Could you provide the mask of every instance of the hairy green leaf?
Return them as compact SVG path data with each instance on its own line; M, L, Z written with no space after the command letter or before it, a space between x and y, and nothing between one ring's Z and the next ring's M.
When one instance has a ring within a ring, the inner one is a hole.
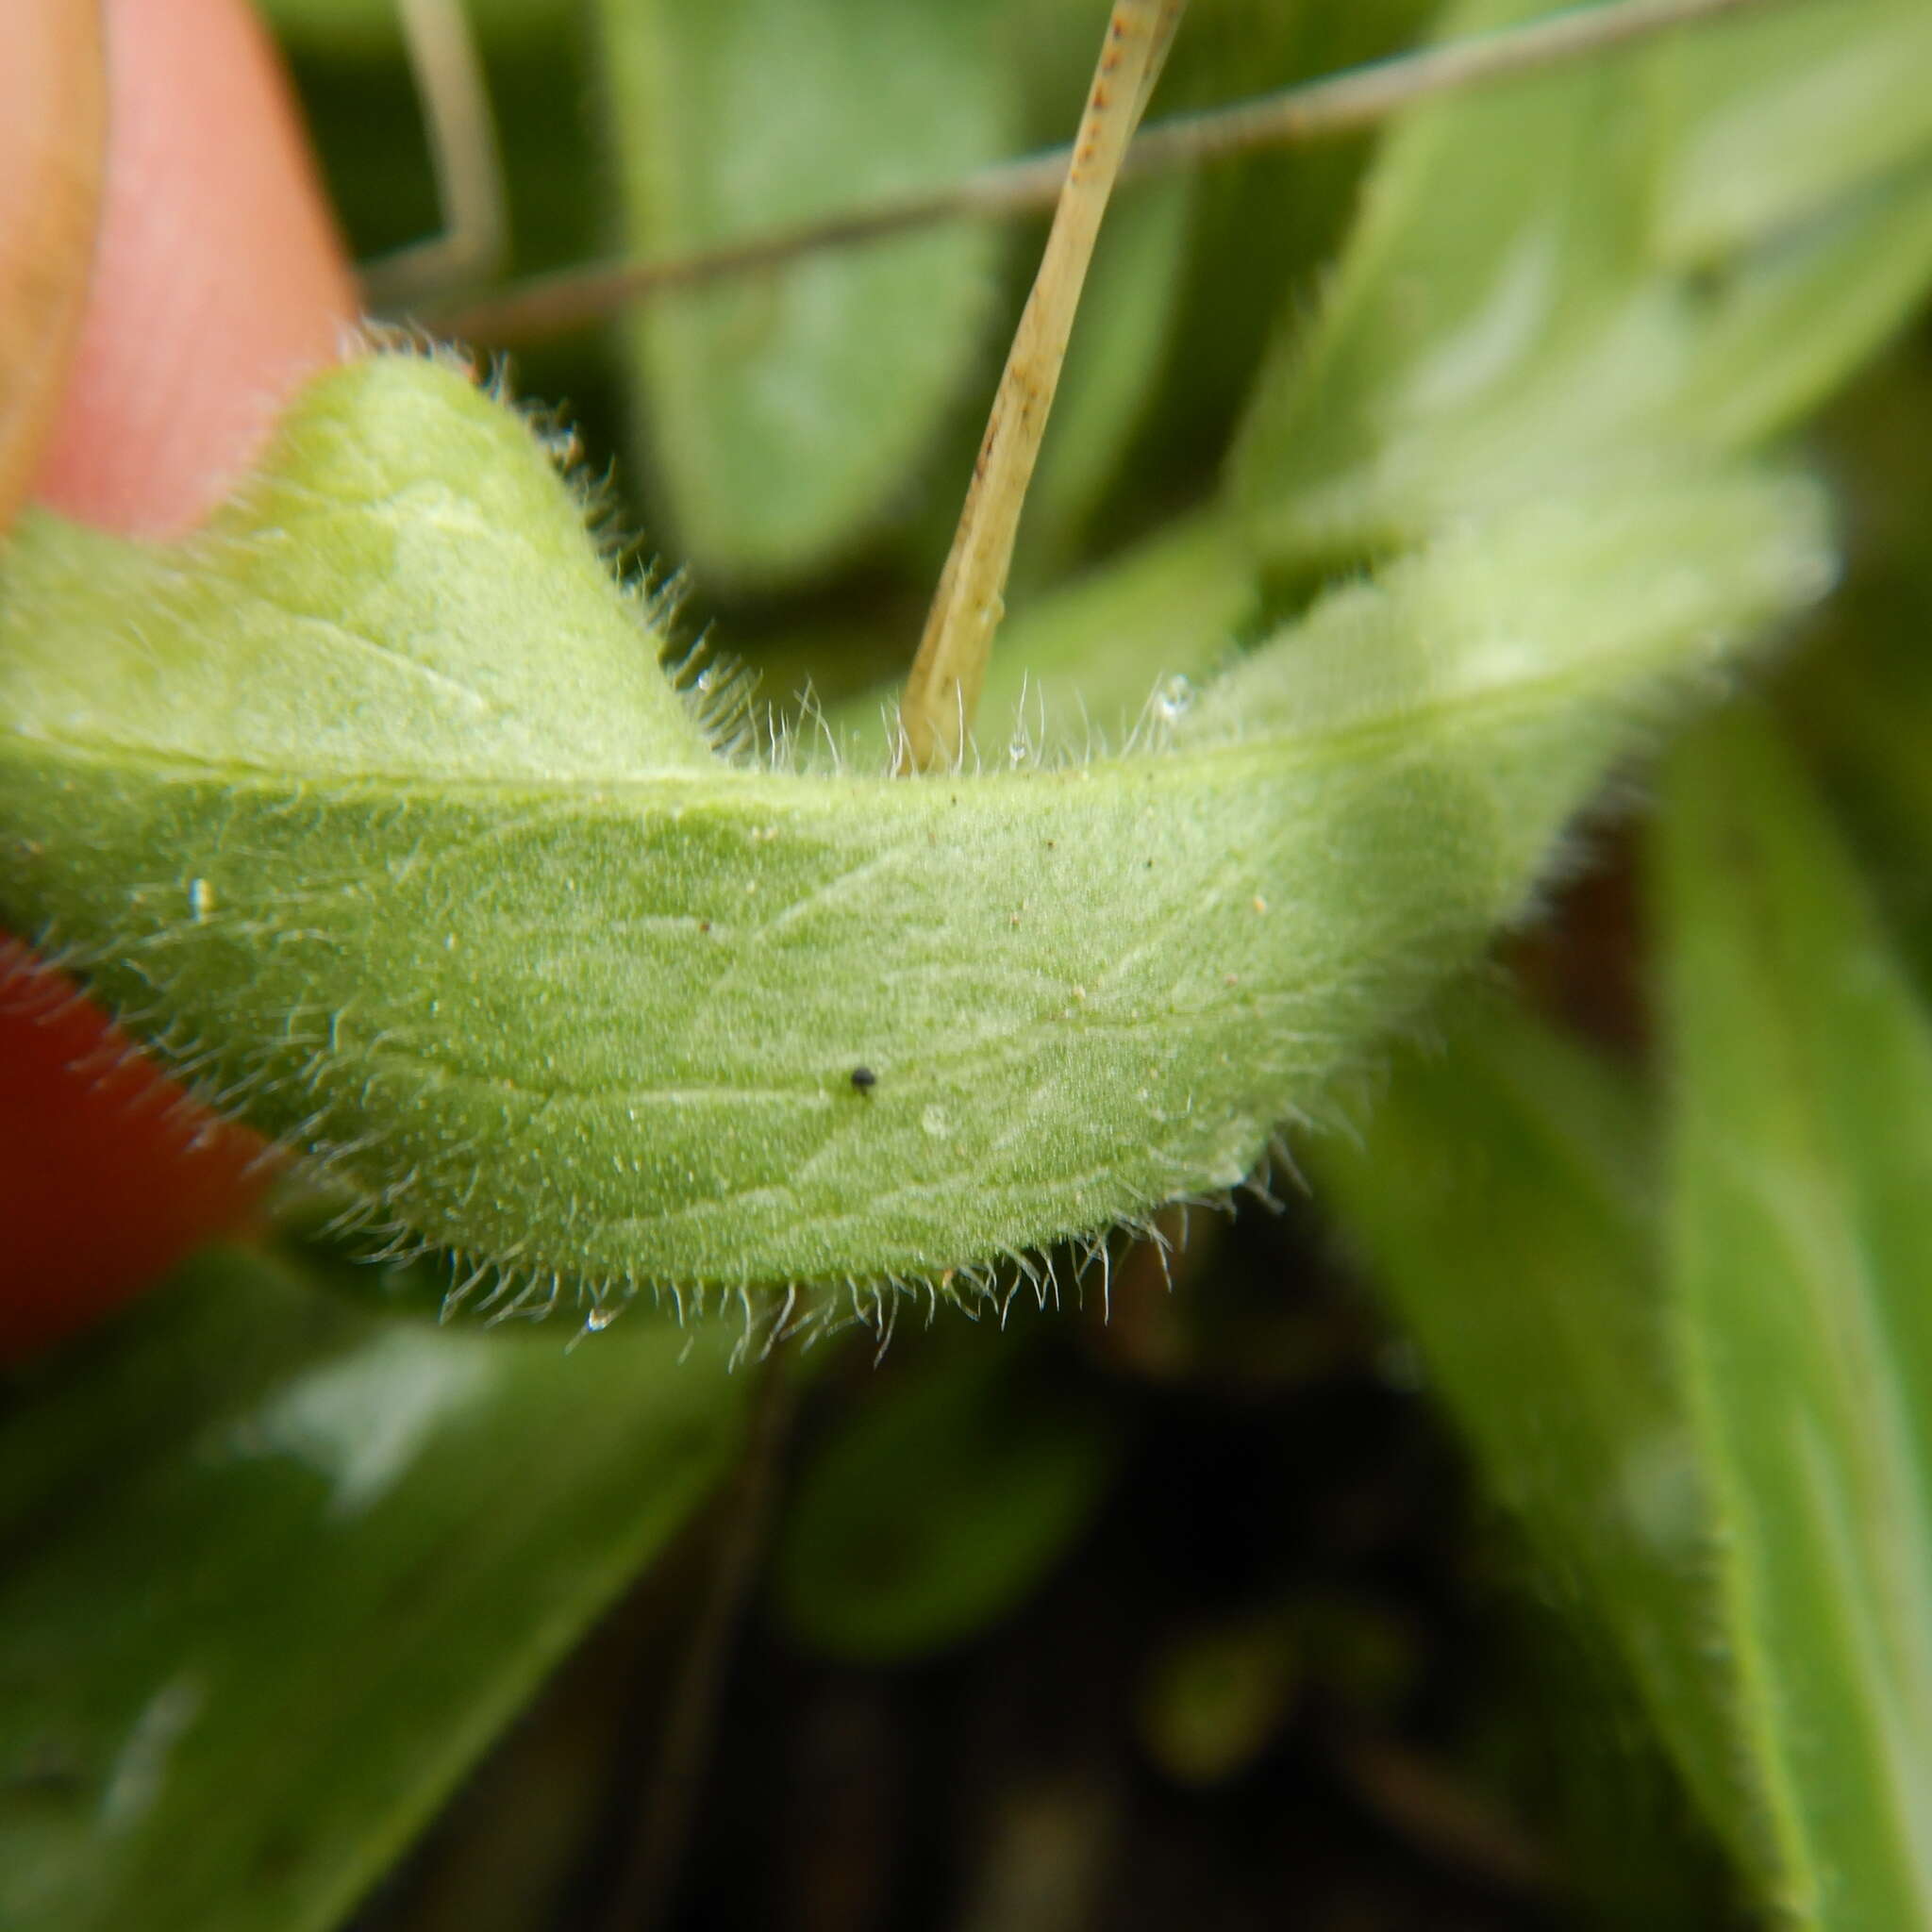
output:
M957 395L991 299L997 234L981 225L953 225L856 252L833 253L714 289L668 293L638 311L625 327L644 429L680 555L711 576L769 583L807 573L850 546L885 509ZM985 6L907 6L903 0L599 0L596 9L627 246L639 255L674 256L950 178L1007 150L1010 120Z
M1745 1726L1789 1848L1790 1903L1805 1923L1829 1928L1914 1926L1932 1919L1932 1029L1874 919L1859 884L1782 748L1748 713L1689 740L1672 762L1656 866L1677 1084L1673 1241L1679 1339L1700 1453L1723 1526L1718 1578L1725 1644L1737 1657Z
M1178 313L1172 336L1174 347L1149 424L1135 444L1137 461L1162 475L1221 460L1283 317L1311 306L1355 218L1361 178L1376 149L1366 142L1337 142L1225 158L1193 175L1187 253L1179 268ZM1399 54L1414 43L1439 8L1436 0L1192 0L1153 108L1158 115L1206 110Z
M1287 559L1368 554L1410 541L1476 506L1504 504L1587 475L1664 475L1757 441L1790 425L1907 317L1932 277L1932 91L1914 84L1926 58L1925 8L1897 0L1813 0L1425 109L1406 120L1384 148L1329 297L1312 326L1291 331L1263 381L1236 455L1231 480L1269 551ZM1468 34L1547 10L1541 0L1474 0L1450 10L1443 31ZM1733 154L1760 158L1774 150L1779 164L1751 173L1747 206L1723 203Z
M560 1278L705 1291L941 1274L1240 1181L1281 1121L1522 906L1562 826L1647 713L1720 665L1746 634L1820 588L1827 564L1816 495L1799 482L1744 476L1520 509L1343 589L1195 696L1163 688L1136 747L1091 762L910 781L789 772L716 758L653 662L654 640L605 584L573 502L519 421L447 370L411 358L371 359L320 380L291 410L267 469L204 535L170 549L122 544L41 516L23 526L6 561L0 635L0 917L83 968L126 1023L225 1105L321 1159L375 1220L514 1268L522 1305L548 1300Z
M356 1307L283 1264L233 1251L209 1255L119 1325L12 1390L0 1444L0 1920L13 1932L324 1932L375 1880L586 1627L664 1544L722 1473L737 1438L746 1384L724 1374L725 1330L693 1341L644 1325L575 1353L502 1346Z

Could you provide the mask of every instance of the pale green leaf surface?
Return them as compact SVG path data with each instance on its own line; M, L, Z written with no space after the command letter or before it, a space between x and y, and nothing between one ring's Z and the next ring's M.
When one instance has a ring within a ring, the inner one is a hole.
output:
M860 250L828 253L722 287L662 295L625 325L645 437L670 519L667 546L710 577L768 584L808 574L850 548L888 508L964 383L993 291L999 236L983 224L951 225ZM985 6L914 7L902 0L600 0L595 11L627 247L637 255L670 256L844 209L912 187L947 180L1007 151L1011 119Z
M1519 510L1336 592L1119 757L919 782L767 770L710 758L650 665L651 644L615 596L593 610L594 554L563 541L572 504L517 423L447 370L408 358L365 362L322 379L292 409L265 479L186 548L117 548L42 515L22 525L6 563L0 645L0 918L83 968L126 1023L226 1105L320 1158L379 1223L514 1267L507 1291L540 1306L566 1280L703 1290L938 1274L1240 1181L1279 1123L1521 908L1562 827L1645 719L1825 581L1819 501L1802 483L1745 476Z
M19 1932L324 1932L381 1874L591 1621L665 1542L722 1474L737 1438L744 1386L724 1373L729 1332L689 1341L656 1324L589 1339L582 1349L500 1345L358 1307L285 1264L237 1252L209 1254L129 1317L18 1386L0 1431L0 1923Z
M1317 319L1285 336L1261 384L1232 464L1231 482L1269 552L1286 559L1360 555L1408 542L1452 517L1599 475L1665 475L1783 430L1907 319L1932 278L1932 90L1904 84L1924 39L1924 9L1887 0L1809 0L1797 15L1735 22L1414 113L1393 133L1373 173L1359 222ZM1783 166L1746 215L1712 212L1707 140L1781 152ZM1451 10L1443 31L1466 34L1547 10L1535 0L1477 0ZM1840 83L1815 99L1799 83L1817 75L1816 30L1793 32L1794 22L1818 12L1835 21ZM1720 226L1741 242L1716 261L1683 258L1690 238ZM1885 136L1868 152L1842 138L1862 129Z
M1470 1442L1488 1485L1524 1524L1567 1606L1596 1620L1612 1641L1689 1787L1737 1858L1761 1874L1779 1869L1764 1808L1732 1720L1733 1687L1710 1582L1712 1525L1666 1335L1650 1127L1637 1092L1604 1061L1497 999L1461 1008L1440 1052L1404 1054L1367 1114L1361 1140L1329 1136L1302 1149L1321 1196L1420 1348L1431 1386Z
M1374 149L1370 142L1345 141L1224 158L1196 173L1174 351L1146 432L1135 444L1139 462L1188 472L1223 458L1268 350L1286 315L1312 305L1356 217L1361 180ZM1413 44L1438 8L1438 0L1191 0L1153 109L1158 114L1205 110L1396 55Z
M1932 737L1932 554L1925 534L1932 526L1932 365L1917 347L1881 368L1834 413L1824 439L1825 454L1856 537L1847 580L1807 630L1807 649L1779 683L1779 710L1797 742L1821 769L1830 801L1923 993L1932 987L1932 762L1925 755Z
M1120 502L1136 477L1183 475L1220 452L1291 289L1328 261L1347 227L1363 150L1353 142L1223 159L1206 170L1124 184L1108 214L1022 526L1021 564L1054 561L1097 509ZM1433 8L1432 0L1353 0L1344 8L1311 0L1192 0L1149 111L1158 116L1210 108L1393 53L1411 41ZM1099 10L1081 0L1009 0L1017 43L1007 58L1039 101L1031 119L1037 142L1065 140L1069 111L1090 71Z
M1932 1031L1874 918L1859 884L1784 750L1748 713L1695 736L1673 758L1657 843L1657 879L1677 1094L1673 1248L1678 1339L1700 1452L1724 1528L1719 1576L1727 1643L1738 1658L1744 1718L1793 1860L1790 1904L1805 1923L1827 1928L1890 1928L1932 1923Z
M1117 1461L1118 1432L1106 1411L1063 1378L1047 1376L1003 1324L987 1335L951 1331L912 1363L892 1365L891 1377L841 1425L802 1469L778 1541L774 1582L778 1608L797 1641L827 1654L858 1659L905 1660L967 1639L1020 1605L1091 1519Z
M1887 922L1922 991L1932 988L1932 661L1925 647L1932 637L1932 599L1919 600L1885 585L1833 603L1833 619L1807 655L1780 708L1820 768L1843 828L1853 843Z

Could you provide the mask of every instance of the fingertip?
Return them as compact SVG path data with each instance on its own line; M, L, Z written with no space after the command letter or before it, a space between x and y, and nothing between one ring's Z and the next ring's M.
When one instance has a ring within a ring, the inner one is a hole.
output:
M91 1324L147 1288L201 1242L245 1227L265 1190L273 1158L256 1135L208 1115L160 1073L64 977L0 933L0 1175L8 1193L6 1233L0 1243L0 1364L20 1360Z
M291 92L264 28L241 0L106 0L108 171L97 257L77 353L36 491L51 506L90 522L145 535L171 534L199 520L255 458L287 395L311 372L337 358L358 314L354 280L325 204Z
M49 503L86 521L142 534L166 534L195 523L250 463L290 391L338 355L357 314L354 285L270 42L242 0L105 0L106 88L97 45L91 71L54 59L62 45L72 57L73 21L98 22L90 0L7 11L7 46L0 51L0 458L12 447L30 450L42 430L8 396L24 397L52 419L34 490ZM0 1360L23 1355L139 1291L197 1241L237 1228L258 1200L267 1151L256 1136L215 1121L138 1056L101 1013L0 934L0 1179L20 1197L0 1244ZM36 152L16 138L19 113L31 113L37 140L61 134L61 119L106 98L107 168L91 281L85 275L91 207L63 257L39 233L13 226L42 205L28 163ZM52 266L70 264L67 302L80 316L64 393L59 393L58 305L23 308L9 264L44 283ZM68 20L69 42L21 39L20 25ZM14 361L9 322L40 361Z

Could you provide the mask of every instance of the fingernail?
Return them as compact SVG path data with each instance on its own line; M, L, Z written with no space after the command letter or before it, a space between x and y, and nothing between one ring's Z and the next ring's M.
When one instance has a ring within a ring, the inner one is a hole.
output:
M106 131L106 76L98 0L17 0L6 8L5 53L0 58L0 532L10 525L37 471L79 332L102 190Z

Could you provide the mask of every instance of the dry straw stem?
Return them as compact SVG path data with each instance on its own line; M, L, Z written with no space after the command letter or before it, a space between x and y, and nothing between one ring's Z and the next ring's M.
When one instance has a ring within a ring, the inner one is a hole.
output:
M1120 167L1184 11L1186 0L1116 0L1041 264L1003 370L960 518L901 704L898 771L947 768L958 760L972 724L1003 601L1018 525L1098 232Z
M424 112L442 223L441 233L361 265L364 298L376 308L403 307L436 290L481 281L501 273L508 247L507 189L486 76L473 29L460 0L399 0L399 12Z
M1790 0L1607 0L1516 26L1418 50L1228 106L1156 123L1141 133L1121 171L1124 180L1266 150L1307 145L1371 128L1410 105L1506 81L1726 14L1785 4ZM1016 216L1053 208L1058 198L1072 150L1063 147L974 172L955 182L914 192L816 220L667 258L607 263L562 271L445 309L425 309L420 318L433 332L494 346L511 346L597 325L625 305L661 293L772 269L800 257L870 243L939 222Z

